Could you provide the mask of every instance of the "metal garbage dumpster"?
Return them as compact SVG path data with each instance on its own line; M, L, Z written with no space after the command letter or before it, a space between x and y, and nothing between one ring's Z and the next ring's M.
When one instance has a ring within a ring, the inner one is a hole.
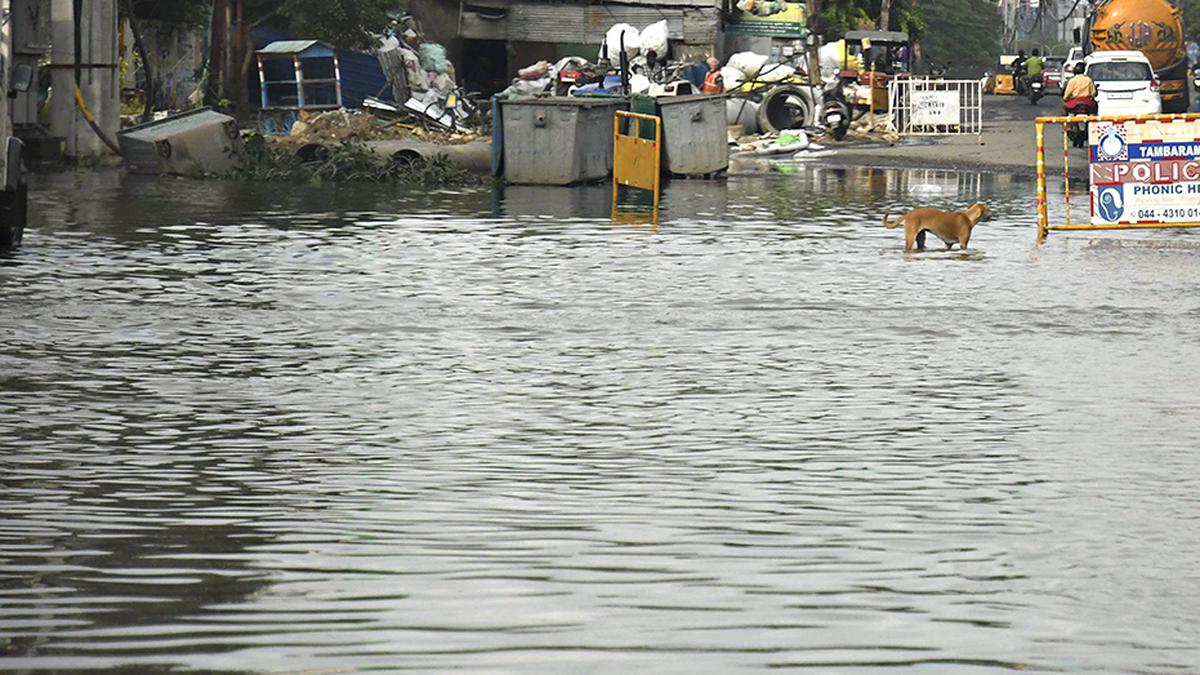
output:
M674 175L691 176L707 175L726 170L729 162L729 155L726 128L726 97L717 95L684 95L657 97L658 115L662 118L663 148L663 171Z
M132 173L195 175L206 174L223 175L233 170L241 162L242 144L237 124L233 117L205 108L172 116L136 126L119 132L118 139L126 165Z
M628 100L623 98L583 97L549 97L500 101L503 135L504 178L509 183L562 185L603 179L610 174L613 164L613 128L615 112L628 109Z

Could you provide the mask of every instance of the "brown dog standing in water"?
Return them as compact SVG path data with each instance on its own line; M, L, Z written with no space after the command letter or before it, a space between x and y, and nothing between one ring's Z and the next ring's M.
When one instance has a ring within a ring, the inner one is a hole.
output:
M945 243L948 250L957 242L963 250L967 249L972 227L991 213L989 207L982 203L975 203L963 211L947 212L930 208L920 208L912 210L896 220L889 220L886 214L883 219L883 227L894 228L903 223L905 230L905 252L913 251L915 241L917 250L924 250L926 232L931 232Z

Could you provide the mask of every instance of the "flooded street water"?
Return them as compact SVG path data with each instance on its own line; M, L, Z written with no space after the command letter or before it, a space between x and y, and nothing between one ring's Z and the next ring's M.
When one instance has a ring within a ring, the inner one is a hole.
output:
M231 184L67 174L40 179L25 249L0 263L0 488L0 671L113 668L325 673L360 669L483 672L724 673L795 667L837 673L901 667L929 672L1196 672L1200 667L1200 423L1200 236L1188 232L1034 238L1033 184L1003 175L795 167L795 173L670 184L660 227L611 224L606 187L431 190ZM880 216L920 205L963 206L982 198L995 214L973 232L971 253L902 254L903 231L881 228Z

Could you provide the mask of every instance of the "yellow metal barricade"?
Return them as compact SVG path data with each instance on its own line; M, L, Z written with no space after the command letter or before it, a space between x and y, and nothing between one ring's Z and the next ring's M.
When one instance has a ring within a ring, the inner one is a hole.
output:
M612 210L614 222L631 223L630 217L620 213L618 209L618 193L621 186L651 191L653 198L652 224L657 224L661 183L661 158L662 126L661 117L617 110L614 122L614 144ZM644 125L653 125L653 134L643 133Z
M1191 122L1200 121L1200 113L1169 115L1109 116L1062 116L1038 117L1035 121L1036 143L1037 199L1037 216L1038 242L1044 241L1050 231L1085 231L1145 229L1200 228L1200 219L1175 222L1163 222L1159 220L1149 220L1134 222L1091 223L1071 223L1070 191L1068 139L1067 128L1072 123L1090 124L1100 122L1119 124L1129 122ZM1045 126L1054 124L1063 124L1064 162L1064 191L1066 206L1065 223L1052 225L1049 221L1046 176Z

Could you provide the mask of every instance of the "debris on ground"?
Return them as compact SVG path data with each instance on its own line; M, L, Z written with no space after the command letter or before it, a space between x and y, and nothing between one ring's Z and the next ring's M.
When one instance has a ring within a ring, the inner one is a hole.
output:
M392 89L393 99L391 103L369 97L365 104L375 112L398 117L406 117L423 128L432 124L448 131L453 131L461 127L483 128L488 124L480 117L477 104L467 100L466 92L459 86L455 66L449 59L444 45L424 41L414 28L410 27L384 40L376 55Z
M885 142L891 145L895 144L901 137L891 126L891 116L886 114L873 115L868 114L852 122L848 131L848 136L864 140Z
M227 176L239 180L300 183L343 182L400 183L433 186L479 184L480 178L444 156L430 156L419 162L401 161L375 151L363 140L353 137L323 146L320 151L309 153L296 152L294 148L278 142L268 142L267 137L255 134L247 138L245 160Z
M468 130L445 131L437 129L430 130L406 121L381 119L367 110L338 109L316 113L302 111L293 126L290 135L282 137L271 137L275 142L298 144L343 142L350 139L367 140L395 140L411 138L444 145L466 143L484 138L481 134Z

